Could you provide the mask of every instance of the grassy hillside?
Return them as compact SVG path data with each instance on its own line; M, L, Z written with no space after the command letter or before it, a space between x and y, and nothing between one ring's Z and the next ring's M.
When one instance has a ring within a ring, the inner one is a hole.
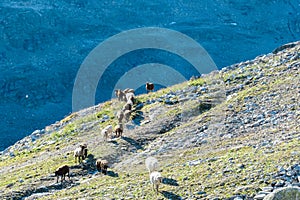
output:
M299 42L280 49L280 51L257 57L256 59L234 65L193 80L145 95L138 96L131 118L126 124L122 138L114 138L106 143L100 133L107 124L117 125L115 114L125 104L115 99L75 113L25 138L3 152L0 158L0 199L33 199L37 198L44 199L232 199L237 196L243 199L251 199L266 186L278 187L281 182L275 176L280 168L286 168L300 164L300 128L299 124L300 116L300 46ZM144 162L148 156L154 156L159 160L161 172L165 180L160 187L160 192L157 196L152 189ZM72 151L82 142L88 144L89 154L83 164L75 164ZM63 164L68 164L71 168L71 180L56 184L55 169ZM94 161L99 158L106 158L110 163L108 176L97 172ZM291 184L299 184L299 182L292 180ZM286 180L282 185L289 185Z

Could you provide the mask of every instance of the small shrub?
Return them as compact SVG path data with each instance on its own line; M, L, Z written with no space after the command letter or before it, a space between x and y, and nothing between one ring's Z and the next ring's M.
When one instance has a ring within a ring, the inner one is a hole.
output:
M199 78L191 81L189 81L189 86L202 86L207 83L206 82L203 78Z

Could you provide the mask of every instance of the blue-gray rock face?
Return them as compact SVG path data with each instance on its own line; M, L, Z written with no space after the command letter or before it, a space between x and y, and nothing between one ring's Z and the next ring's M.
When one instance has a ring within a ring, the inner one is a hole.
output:
M0 125L1 129L0 136L0 151L36 129L41 129L46 125L54 122L72 111L71 104L72 89L77 71L84 59L98 44L111 36L126 30L141 27L163 27L179 31L189 36L201 44L213 58L219 68L269 52L282 44L300 39L300 9L298 0L250 1L227 0L209 1L180 1L176 0L166 1L104 1L65 0L59 1L18 1L2 0L0 4L0 106ZM101 80L107 89L102 95L97 94L96 98L97 102L105 100L110 97L111 90L120 76L133 67L144 63L155 62L168 64L187 76L191 75L180 66L188 64L183 60L167 52L151 50L143 50L126 55L114 62L106 74L106 79Z

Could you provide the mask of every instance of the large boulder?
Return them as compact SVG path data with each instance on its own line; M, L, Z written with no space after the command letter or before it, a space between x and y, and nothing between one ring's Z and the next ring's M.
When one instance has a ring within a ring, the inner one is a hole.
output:
M278 189L276 190L272 193L268 195L263 199L265 200L295 200L300 199L300 188L298 187L286 187L284 188Z

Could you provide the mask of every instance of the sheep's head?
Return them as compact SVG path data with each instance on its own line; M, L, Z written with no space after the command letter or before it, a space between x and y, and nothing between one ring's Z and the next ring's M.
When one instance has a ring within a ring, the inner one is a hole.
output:
M162 183L163 182L163 178L164 177L160 176L158 178L159 183Z

